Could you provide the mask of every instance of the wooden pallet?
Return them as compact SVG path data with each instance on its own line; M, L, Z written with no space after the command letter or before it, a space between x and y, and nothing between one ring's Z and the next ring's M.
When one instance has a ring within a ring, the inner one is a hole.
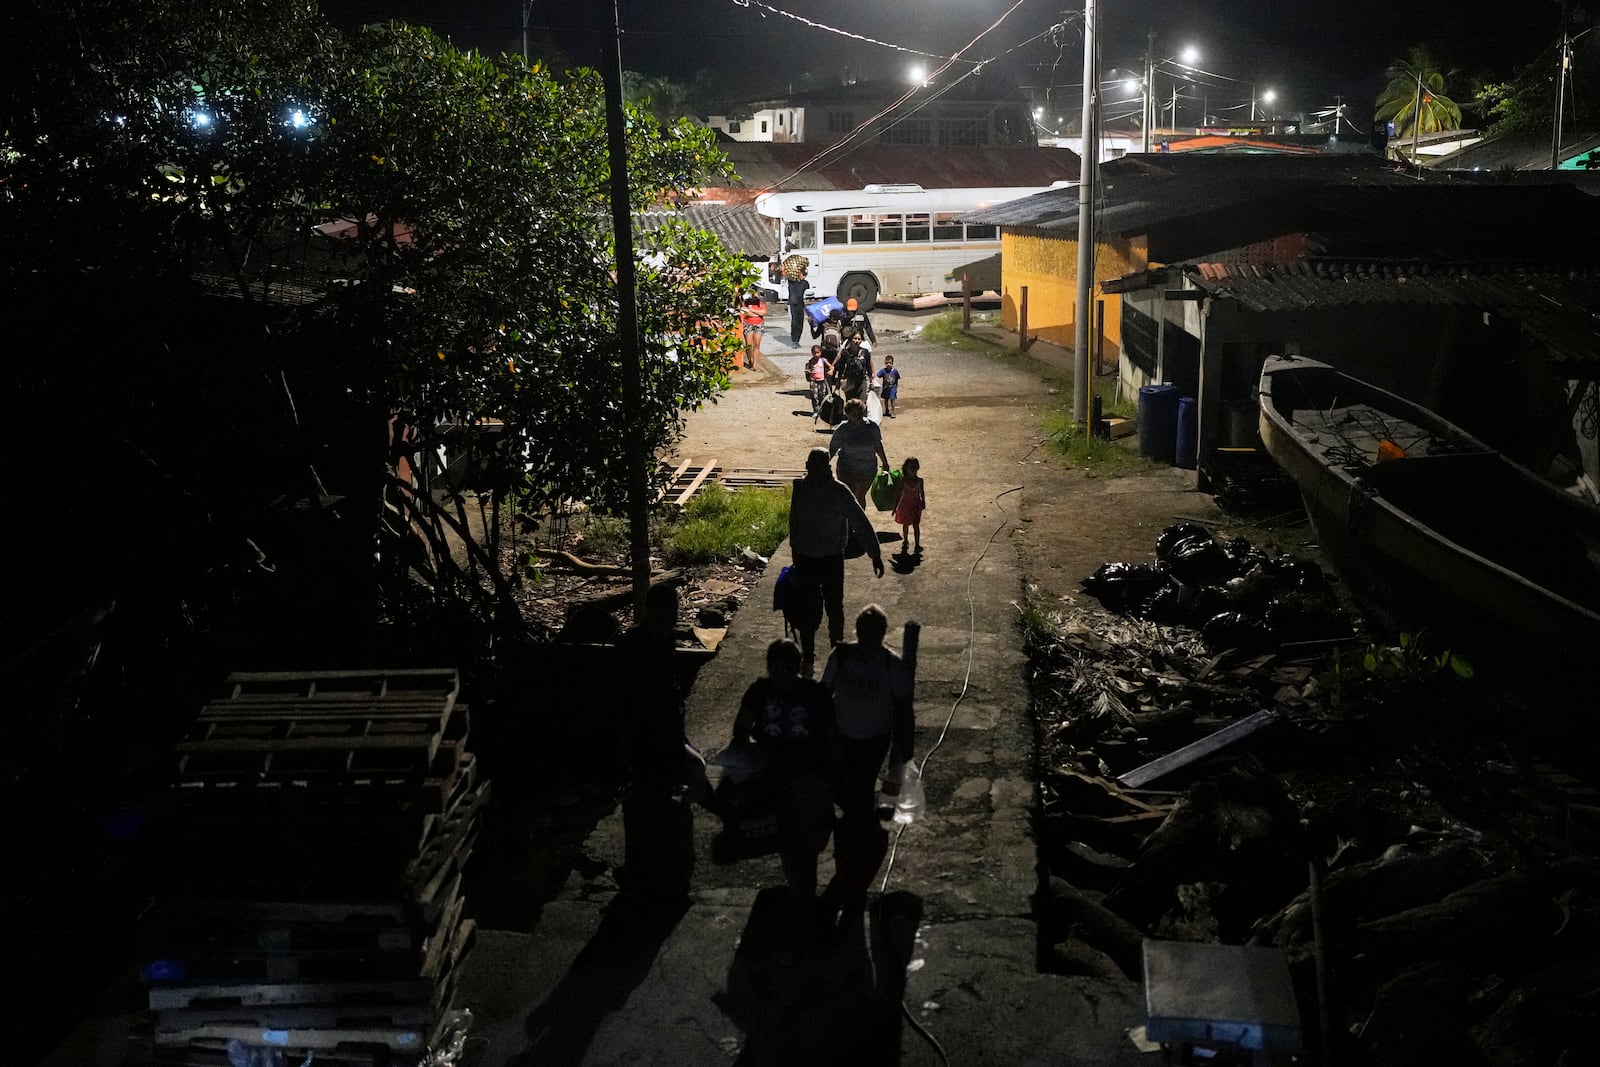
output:
M704 463L690 460L680 463L671 473L659 498L668 500L675 506L683 506L707 484L718 484L730 489L746 487L757 488L781 488L806 475L804 470L777 468L723 468L714 459Z

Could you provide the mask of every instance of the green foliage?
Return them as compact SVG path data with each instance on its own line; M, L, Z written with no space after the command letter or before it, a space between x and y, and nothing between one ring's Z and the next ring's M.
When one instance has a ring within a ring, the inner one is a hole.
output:
M1432 651L1423 634L1400 633L1395 645L1369 644L1366 648L1350 653L1337 653L1334 664L1318 678L1319 687L1328 692L1335 707L1343 708L1355 705L1383 705L1415 700L1428 691L1436 697L1443 697L1456 687L1475 678L1475 671L1468 661L1449 650Z
M701 490L685 507L682 518L665 532L664 557L670 563L677 565L730 560L745 546L768 558L788 535L789 488L777 489L742 488L730 491L717 484Z
M628 521L623 517L590 512L583 528L581 549L584 555L591 559L605 559L625 554L629 546L630 531Z
M919 339L932 343L957 347L968 351L994 353L994 346L988 342L967 334L962 328L962 312L957 310L943 312L927 321L923 326L919 334Z
M1430 133L1461 128L1461 106L1445 95L1446 77L1432 53L1424 45L1411 47L1406 58L1392 63L1388 72L1389 82L1376 99L1376 121L1395 121L1398 137L1409 137L1414 132Z
M56 291L137 291L141 319L96 314L71 323L73 359L37 372L96 380L95 365L127 351L126 332L159 355L200 293L223 291L234 301L205 340L211 352L277 397L272 419L251 427L255 438L280 442L284 457L341 466L347 476L328 486L311 470L301 491L374 501L362 514L375 524L385 468L385 422L398 411L417 434L411 453L425 456L443 427L474 446L493 501L513 496L526 514L566 496L613 508L626 497L625 444L660 452L677 440L685 413L719 394L738 339L725 321L748 267L703 231L671 225L634 240L643 382L642 409L625 409L603 84L592 70L556 77L540 65L461 52L425 30L389 23L344 36L327 27L308 0L122 0L23 0L7 14L8 43L31 58L0 71L0 154L10 161L0 195L7 254L0 277ZM666 124L631 104L627 109L629 193L635 206L733 175L711 132L684 120ZM191 424L194 406L163 411L161 397L125 399L108 390L105 430L140 456L149 451L177 490L199 500L193 470L218 460L202 446L162 455L119 420L131 412L155 425ZM408 563L440 596L455 565L442 531L449 515L425 524L434 540L432 560ZM237 396L206 397L210 413L238 407ZM341 228L343 238L313 236L322 222ZM486 578L503 594L505 577L490 565ZM473 566L500 558L488 543ZM458 434L488 424L501 433ZM276 297L296 293L294 310Z
M1153 470L1156 466L1128 444L1127 440L1105 440L1088 434L1084 425L1075 421L1072 414L1071 382L1066 381L1055 407L1042 417L1042 427L1049 440L1052 450L1071 466L1084 468L1097 475L1116 476ZM1091 396L1100 396L1103 416L1131 418L1135 413L1133 405L1117 398L1115 381L1097 378L1091 385Z

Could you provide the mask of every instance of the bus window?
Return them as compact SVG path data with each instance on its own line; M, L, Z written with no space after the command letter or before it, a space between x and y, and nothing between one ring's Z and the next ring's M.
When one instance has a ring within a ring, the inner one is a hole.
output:
M878 237L880 243L889 242L899 243L903 241L903 216L898 214L885 214L879 216Z
M877 239L875 226L876 216L869 214L851 216L850 229L850 243L855 244L866 244L875 243Z
M848 216L837 215L823 217L823 240L825 245L846 245L849 240L849 221Z
M785 229L785 246L787 250L814 250L819 247L817 241L817 223L809 221L787 223Z
M995 240L997 235L997 228L993 225L967 225L966 230L966 237L968 241L979 240Z
M929 215L925 213L908 213L905 217L905 240L909 243L928 243L930 235Z
M933 240L938 241L963 241L963 225L958 221L959 215L955 213L942 212L933 214Z

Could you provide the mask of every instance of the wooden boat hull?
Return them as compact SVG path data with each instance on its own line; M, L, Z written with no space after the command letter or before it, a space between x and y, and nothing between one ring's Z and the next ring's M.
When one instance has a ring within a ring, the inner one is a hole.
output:
M1324 547L1350 588L1387 623L1399 629L1426 627L1461 645L1529 648L1568 660L1600 655L1600 510L1544 481L1427 409L1312 360L1272 358L1265 363L1261 379L1260 433L1267 451L1296 481ZM1398 458L1378 459L1378 441L1389 439Z

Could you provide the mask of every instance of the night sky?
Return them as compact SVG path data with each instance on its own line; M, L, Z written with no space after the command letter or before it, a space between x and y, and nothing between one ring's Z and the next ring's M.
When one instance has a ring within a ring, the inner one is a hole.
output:
M1332 104L1337 94L1365 109L1384 82L1384 66L1416 43L1427 42L1447 68L1504 78L1520 66L1547 56L1553 68L1560 7L1556 0L1321 0L1171 0L1164 4L1099 0L1102 70L1141 65L1147 29L1155 29L1157 56L1173 55L1191 42L1201 50L1200 68L1235 80L1240 96L1248 98L1249 84L1276 89L1285 111L1312 110ZM621 0L624 64L629 70L688 79L700 68L715 67L731 81L760 79L766 84L803 84L808 71L816 79L848 68L857 75L901 77L920 57L813 28L770 11L775 8L904 48L945 54L967 43L1014 4L1013 0L645 0ZM494 51L520 48L522 0L324 0L323 9L342 23L391 17L427 24L459 45ZM1015 47L1082 7L1057 0L1027 0L967 55L977 58L994 56L1021 85L1066 85L1081 81L1082 47L1075 36L1059 47L1046 40ZM576 64L598 63L607 40L595 30L611 0L533 0L530 19L535 37L547 36Z

